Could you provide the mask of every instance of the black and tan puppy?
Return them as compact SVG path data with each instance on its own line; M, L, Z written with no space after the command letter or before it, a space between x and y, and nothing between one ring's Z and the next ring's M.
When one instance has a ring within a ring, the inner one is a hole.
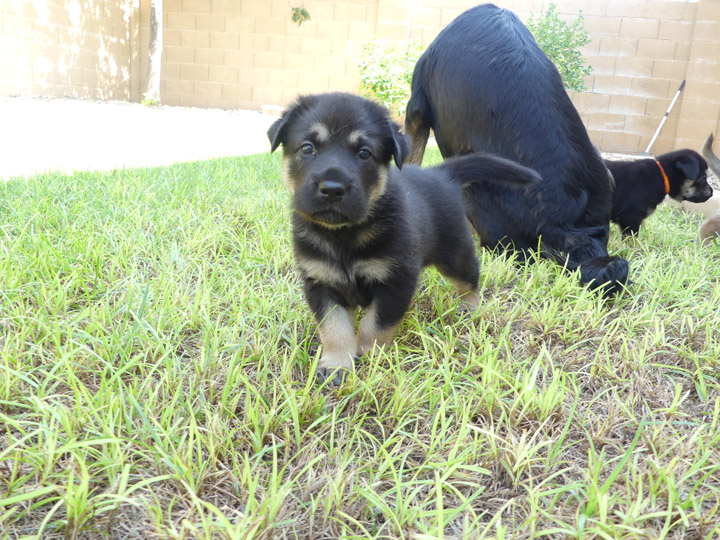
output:
M292 195L292 222L294 250L307 301L318 322L322 351L318 372L323 379L335 371L334 382L342 381L343 370L352 370L354 357L389 343L411 301L422 267L433 264L455 284L462 306L470 311L478 306L478 266L473 237L465 216L461 189L464 183L493 181L521 187L539 178L535 172L505 160L482 155L459 158L430 169L402 166L410 146L382 106L352 94L334 93L300 97L268 130L272 151L282 144L284 180ZM360 306L367 309L355 335L355 311Z
M612 191L611 177L600 156L593 146L580 117L567 94L558 71L536 43L531 33L512 12L487 3L465 11L440 32L418 61L414 70L405 127L412 143L409 163L420 164L431 127L444 158L473 152L489 152L514 161L538 171L543 180L526 192L513 191L500 184L471 185L465 189L468 205L468 216L485 246L515 250L521 257L540 246L540 253L573 270L579 268L581 281L608 292L619 290L627 280L628 266L626 259L607 255Z
M637 234L644 219L650 216L667 195L679 202L686 201L699 203L711 198L713 191L707 180L708 165L701 155L692 150L685 149L670 152L653 158L630 160L605 160L606 164L613 175L615 182L612 200L611 220L621 228L623 236Z

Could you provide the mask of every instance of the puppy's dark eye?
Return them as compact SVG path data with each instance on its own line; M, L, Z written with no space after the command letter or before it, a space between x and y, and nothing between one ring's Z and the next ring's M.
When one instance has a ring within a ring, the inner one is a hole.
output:
M365 160L369 159L372 155L370 151L366 148L361 148L357 153L357 155L360 159Z
M305 155L310 155L314 153L314 149L313 145L309 143L304 143L300 148L300 153L304 154Z

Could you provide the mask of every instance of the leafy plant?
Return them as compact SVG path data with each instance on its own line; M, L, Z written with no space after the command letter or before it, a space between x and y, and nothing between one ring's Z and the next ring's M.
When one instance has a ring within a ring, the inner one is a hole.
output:
M291 21L295 23L299 26L303 23L310 20L310 15L308 11L303 7L291 7Z
M363 44L363 58L358 61L361 82L360 89L366 95L377 100L387 107L390 111L399 116L403 116L410 93L412 75L415 64L426 47L415 41L409 41L404 51L397 51L392 47L380 43L378 38L374 37L369 41Z
M537 17L532 16L526 25L543 51L557 67L567 90L582 91L587 89L584 83L584 78L590 74L593 69L584 61L580 48L589 43L590 39L588 32L584 29L582 11L580 11L577 18L570 24L560 19L557 13L557 6L551 2L544 14Z

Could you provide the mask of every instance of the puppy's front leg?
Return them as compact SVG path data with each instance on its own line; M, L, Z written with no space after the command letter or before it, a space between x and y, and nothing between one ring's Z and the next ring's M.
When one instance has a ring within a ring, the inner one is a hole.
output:
M355 310L349 307L341 305L332 299L327 288L313 279L305 279L305 293L307 301L319 324L319 331L322 348L322 354L318 364L318 378L324 381L331 376L333 384L341 384L348 371L353 371L354 367L353 363L357 350L357 339L355 335Z
M383 347L391 343L395 332L410 304L415 287L415 279L395 287L386 286L375 291L374 298L360 323L359 332L359 340L358 356L369 353L374 347Z

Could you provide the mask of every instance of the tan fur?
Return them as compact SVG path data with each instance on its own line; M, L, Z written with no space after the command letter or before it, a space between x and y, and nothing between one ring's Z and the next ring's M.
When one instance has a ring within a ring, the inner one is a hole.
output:
M384 259L372 258L370 259L362 259L355 262L353 266L353 273L354 277L363 277L372 282L382 282L386 281L392 272L393 264L393 259Z
M282 162L282 177L285 184L290 193L294 194L295 189L294 184L290 175L290 157L284 155Z
M454 285L455 285L457 294L460 299L460 311L474 312L479 306L479 293L477 288L473 289L471 285L467 283L455 280L451 280Z
M330 132L327 127L323 124L318 122L311 127L310 131L316 135L317 141L321 144L326 141L330 138Z
M342 368L352 372L354 367L353 360L358 348L357 339L355 335L355 329L354 310L335 306L325 317L319 328L320 337L323 350L318 364L318 368Z
M297 264L304 276L337 286L341 286L347 283L347 276L338 268L321 259L303 258L297 260Z
M389 345L392 341L398 325L382 329L377 326L377 315L375 302L373 302L360 323L358 339L358 355L361 356L375 350Z
M378 166L378 178L376 183L373 187L370 193L368 198L369 204L369 214L370 214L374 205L377 201L384 193L387 187L388 167L386 166Z
M353 130L349 135L347 140L350 145L356 145L359 141L360 139L365 138L366 138L366 134L364 131L360 130Z
M720 211L704 221L699 228L698 239L698 243L702 246L710 246L714 240L720 238Z

